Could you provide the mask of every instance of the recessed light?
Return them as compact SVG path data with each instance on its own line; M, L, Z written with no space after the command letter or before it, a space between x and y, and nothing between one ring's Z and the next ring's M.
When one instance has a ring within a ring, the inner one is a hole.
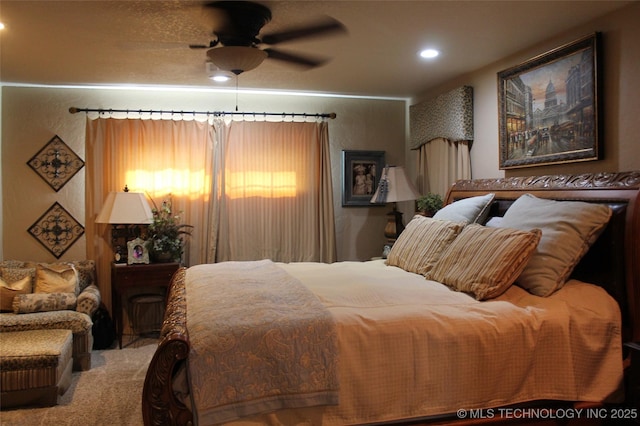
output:
M423 58L434 58L438 56L439 55L439 51L434 49L425 49L420 52L420 56Z

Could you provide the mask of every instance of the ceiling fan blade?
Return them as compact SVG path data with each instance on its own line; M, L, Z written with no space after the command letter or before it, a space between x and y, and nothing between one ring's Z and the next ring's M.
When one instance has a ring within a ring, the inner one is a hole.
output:
M272 45L289 41L328 35L334 33L346 33L346 27L340 22L330 17L326 17L326 18L312 25L300 27L262 36L261 39L262 43Z
M312 68L320 66L327 62L329 60L326 58L320 58L316 57L314 58L307 56L300 56L302 55L288 53L281 50L268 48L263 50L268 53L268 58L283 61L300 67L307 68Z
M244 45L248 46L257 41L256 37L263 26L271 20L271 12L269 8L261 4L247 1L220 0L204 4L204 10L209 16L213 25L214 32L218 37L223 45ZM225 38L229 40L225 42Z
M208 44L189 44L189 48L194 49L208 49L216 46L219 44L218 40L213 40Z
M220 32L228 32L236 30L233 25L232 19L229 15L229 11L227 5L231 6L231 2L222 1L220 2L211 2L203 4L202 9L202 14L201 16L202 22L207 24L208 28L214 28Z
M117 47L123 50L156 50L179 49L184 49L187 42L160 42L138 41L127 41L125 42L118 42Z

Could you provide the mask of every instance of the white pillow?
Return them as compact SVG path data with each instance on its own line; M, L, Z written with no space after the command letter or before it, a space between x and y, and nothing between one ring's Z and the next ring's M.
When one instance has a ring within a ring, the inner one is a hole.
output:
M493 216L495 217L491 217L486 223L485 226L490 227L499 227L501 222L502 222L502 217L497 216Z
M433 215L433 219L446 220L456 222L479 223L483 223L489 212L492 201L495 197L494 193L472 197L459 200L445 206Z
M561 201L542 199L526 193L517 199L507 210L499 226L527 230L537 228L542 230L542 236L535 253L518 279L516 283L536 296L548 296L563 286L576 265L607 225L612 213L607 205L573 201Z

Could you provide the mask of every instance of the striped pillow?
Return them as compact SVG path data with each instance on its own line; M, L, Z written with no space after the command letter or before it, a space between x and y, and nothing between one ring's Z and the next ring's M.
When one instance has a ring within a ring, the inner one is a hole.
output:
M528 231L506 228L490 228L475 224L470 224L465 227L460 234L450 245L430 272L426 274L426 278L432 280L440 282L458 291L470 293L478 300L483 300L497 297L509 288L518 277L533 254L541 236L541 232L538 228Z
M431 270L440 257L444 250L456 237L464 227L466 223L437 220L422 216L416 215L408 224L392 247L387 259L386 264L390 266L397 266L409 272L423 275Z

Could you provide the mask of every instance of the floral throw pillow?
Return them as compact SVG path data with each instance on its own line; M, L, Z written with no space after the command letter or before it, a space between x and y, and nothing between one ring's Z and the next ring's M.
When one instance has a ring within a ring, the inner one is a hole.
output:
M13 300L13 311L17 314L52 311L65 310L75 310L77 298L74 293L32 293L30 294L24 294L16 295Z

